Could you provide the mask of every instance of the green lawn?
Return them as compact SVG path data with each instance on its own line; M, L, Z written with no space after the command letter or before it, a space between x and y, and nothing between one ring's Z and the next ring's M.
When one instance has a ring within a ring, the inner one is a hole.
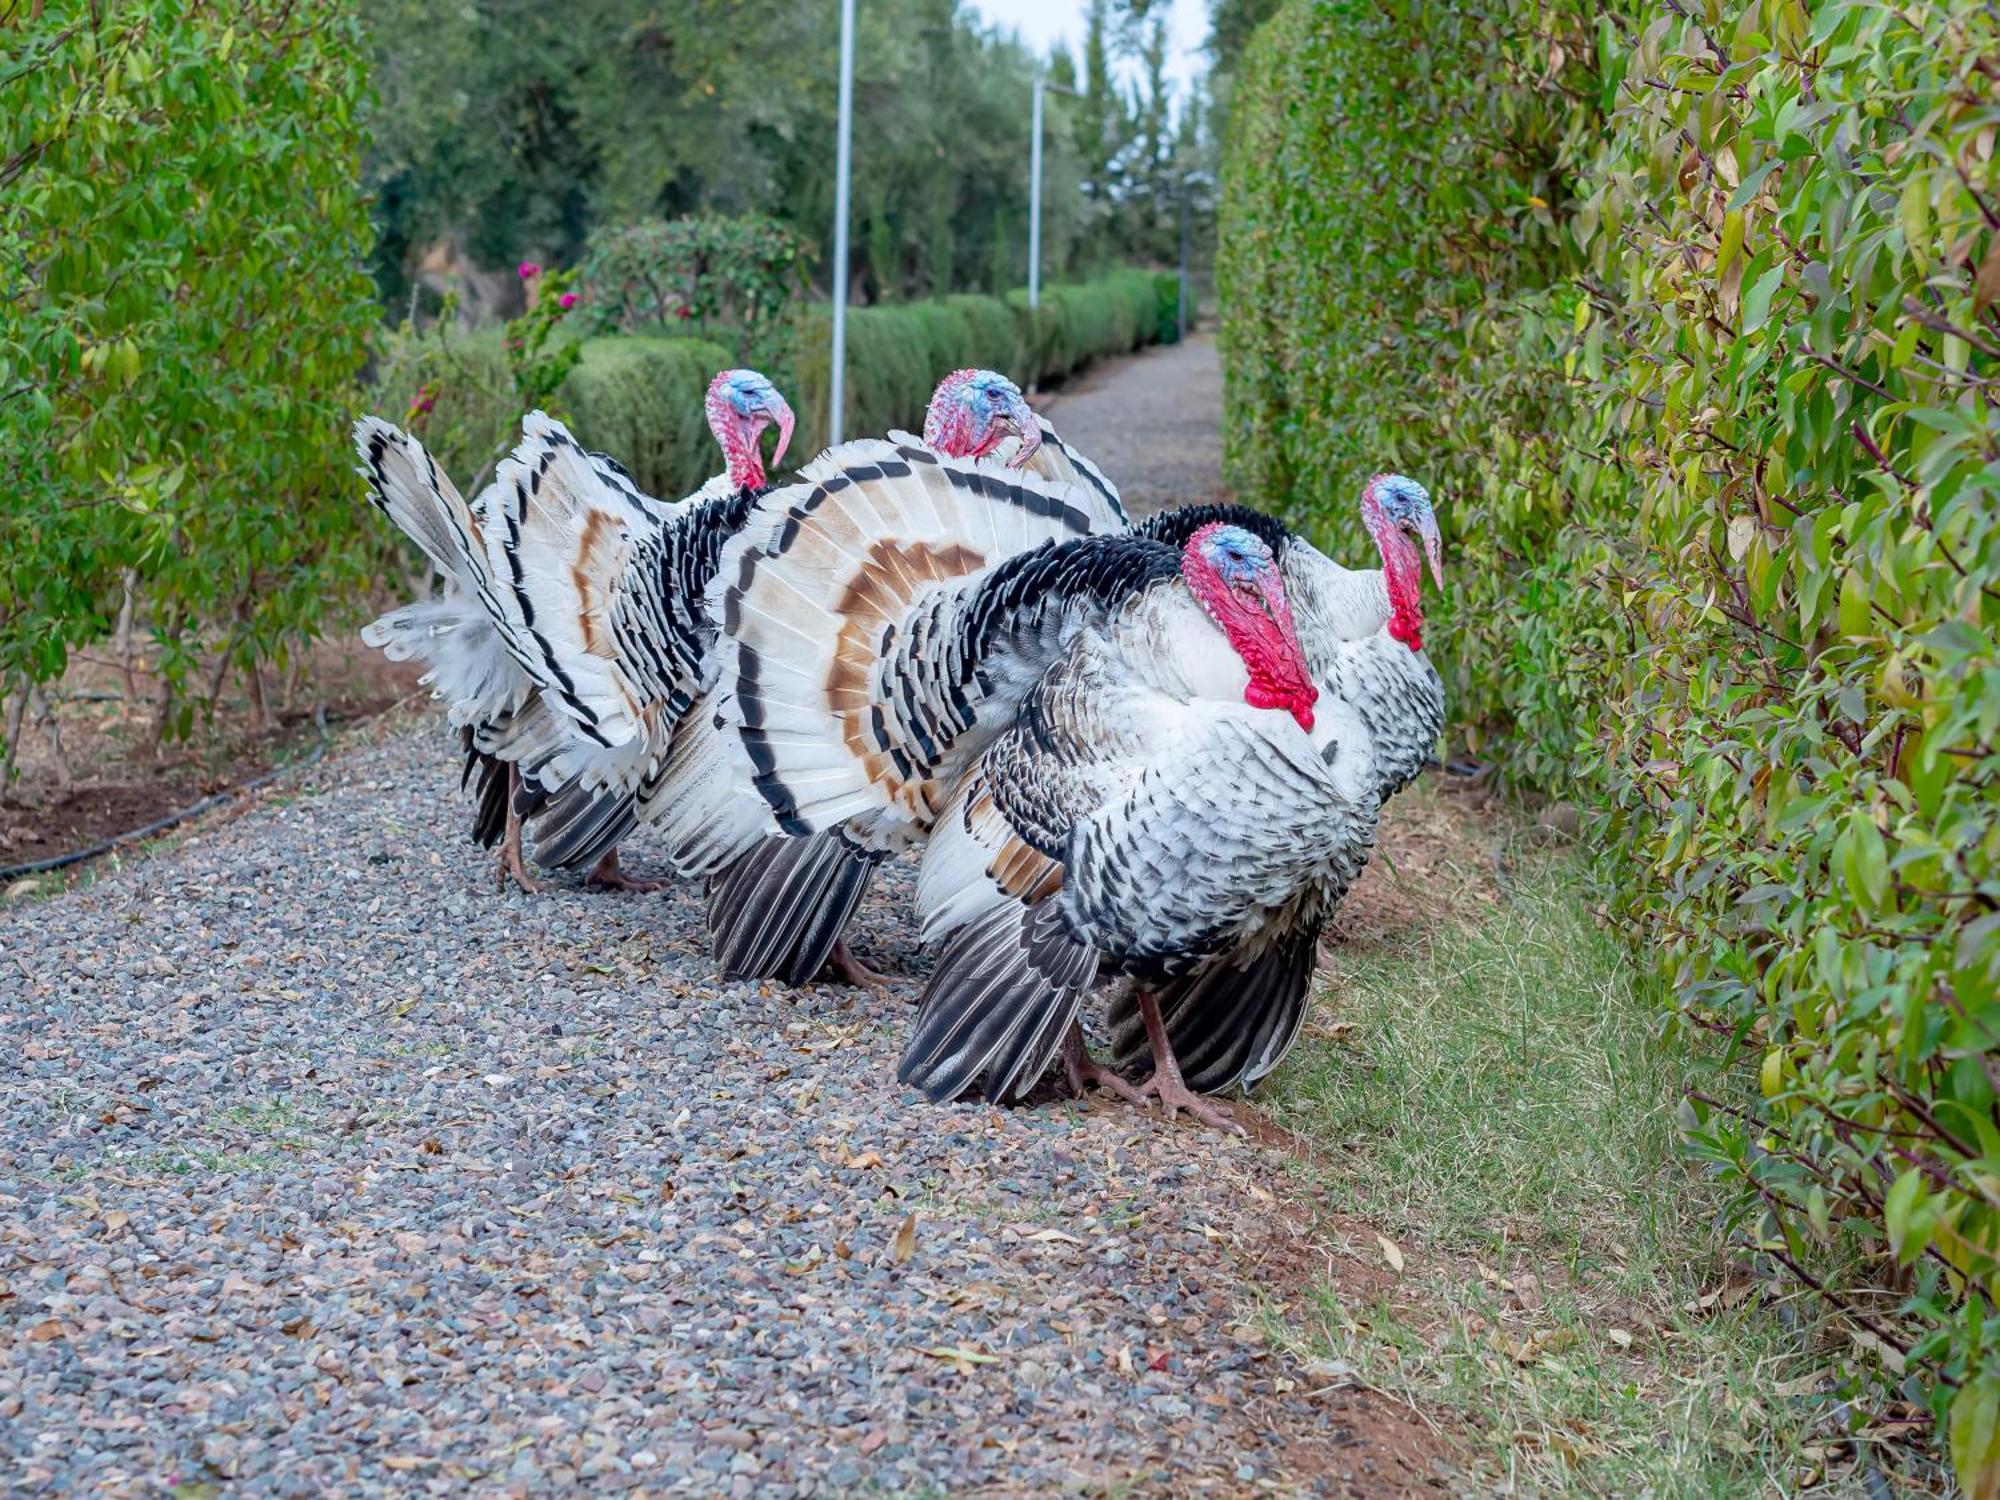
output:
M1675 1111L1697 1067L1677 1045L1660 1042L1663 1000L1616 942L1596 928L1575 861L1531 852L1512 862L1499 901L1482 848L1463 846L1404 895L1463 914L1334 948L1323 1018L1260 1104L1323 1152L1309 1171L1326 1186L1331 1211L1321 1228L1339 1268L1272 1330L1311 1358L1347 1361L1362 1382L1425 1408L1465 1443L1464 1467L1480 1483L1510 1482L1515 1493L1680 1497L1889 1493L1898 1485L1891 1455L1847 1440L1830 1366L1850 1348L1811 1298L1762 1282L1719 1225L1722 1195L1680 1151ZM1408 810L1429 825L1444 817L1432 793Z

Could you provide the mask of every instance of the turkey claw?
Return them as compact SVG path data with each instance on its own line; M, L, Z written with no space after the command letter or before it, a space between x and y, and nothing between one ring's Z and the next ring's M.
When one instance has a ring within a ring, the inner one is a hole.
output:
M1178 1079L1157 1071L1138 1089L1138 1093L1159 1098L1169 1123L1174 1119L1178 1110L1184 1108L1196 1119L1212 1127L1247 1138L1249 1131L1235 1119L1229 1106L1219 1101L1192 1092Z
M599 862L584 878L585 886L592 889L648 893L656 892L667 888L669 881L641 878L628 875L620 868L616 849L606 853Z

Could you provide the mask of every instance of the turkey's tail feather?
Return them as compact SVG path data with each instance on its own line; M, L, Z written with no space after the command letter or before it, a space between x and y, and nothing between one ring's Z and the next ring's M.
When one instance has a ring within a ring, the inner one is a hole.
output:
M1092 518L1093 530L1101 534L1114 534L1130 530L1132 524L1116 487L1096 465L1063 441L1046 417L1037 416L1042 440L1025 465L1025 470L1064 487L1070 502L1085 510ZM1019 446L1015 438L998 455L1004 462Z
M943 791L930 778L937 761L976 716L980 685L963 657L963 607L980 577L1005 559L1090 532L1091 520L1042 481L1011 474L990 463L942 459L926 447L867 439L830 450L805 469L798 483L765 495L725 551L710 590L711 609L721 626L719 714L752 762L748 778L784 831L803 834L862 817L926 825Z
M523 419L521 440L497 470L486 546L490 571L499 582L498 599L528 667L558 710L571 721L580 737L604 748L628 743L644 734L647 695L626 670L614 632L613 604L637 537L649 536L660 524L620 469L583 449L561 424L538 410Z
M794 985L809 983L820 971L868 887L882 855L860 848L835 831L804 837L773 836L762 839L718 876L711 887L708 923L717 962L725 976L734 979L772 978Z
M588 870L620 844L636 825L637 815L633 794L610 791L593 791L576 783L551 794L534 787L541 805L524 816L530 820L534 861L546 869Z
M1319 923L1293 928L1240 966L1221 959L1155 990L1162 1018L1185 1084L1199 1093L1215 1093L1237 1086L1248 1089L1273 1072L1295 1041L1309 1007ZM1114 1059L1121 1069L1135 1065L1149 1057L1150 1049L1134 988L1114 996L1109 1017Z
M362 417L353 424L353 439L361 461L357 471L369 482L371 502L421 548L440 572L466 589L475 589L484 577L482 529L464 499L420 443L391 424L376 417Z
M473 727L467 726L461 730L464 755L464 767L461 778L461 791L472 786L476 776L475 811L470 837L482 848L493 848L505 834L510 771L508 764L477 748Z
M459 727L518 708L534 685L515 657L485 562L480 520L417 440L378 418L365 417L354 423L353 436L372 504L418 545L446 582L445 598L408 604L381 617L362 629L362 640L392 661L421 660L427 665L424 681L445 704L450 722Z
M947 942L924 992L918 1018L898 1069L898 1080L917 1087L934 1101L953 1099L977 1087L996 1103L1027 1094L1046 1069L1097 974L1098 950L1070 935L1052 899L1030 907L1015 902L995 909L955 931Z

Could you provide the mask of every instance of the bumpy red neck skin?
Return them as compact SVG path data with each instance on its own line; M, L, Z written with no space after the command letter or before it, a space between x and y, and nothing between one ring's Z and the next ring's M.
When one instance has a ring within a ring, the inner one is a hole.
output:
M1362 508L1364 521L1380 552L1391 611L1387 629L1391 637L1407 645L1412 651L1421 651L1424 620L1420 597L1423 558L1417 544L1392 523L1382 509L1373 482L1363 493Z
M705 407L709 427L722 449L730 482L737 489L761 489L768 482L759 444L762 424L738 414L729 400L724 382L719 378L708 390Z
M954 371L940 382L927 409L923 438L925 444L949 457L975 456L951 451L951 444L964 441L962 408L957 399L957 392L979 373L976 369L967 368ZM960 432L954 436L947 429L951 416L955 412L960 414Z
M1312 732L1318 690L1312 681L1298 638L1291 608L1274 570L1255 590L1233 588L1199 552L1192 538L1183 553L1183 577L1245 664L1250 676L1244 699L1251 707L1282 710L1290 714L1304 731Z

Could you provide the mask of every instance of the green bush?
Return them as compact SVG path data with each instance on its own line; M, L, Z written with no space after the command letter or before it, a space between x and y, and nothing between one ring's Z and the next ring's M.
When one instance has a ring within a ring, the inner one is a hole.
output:
M849 309L847 332L846 435L878 434L893 427L917 430L937 380L953 369L970 366L1000 369L1024 385L1067 375L1091 359L1130 351L1154 337L1154 291L1150 272L1121 271L1089 284L1043 288L1040 307L1031 313L1022 290L1004 299L962 294L937 301ZM788 396L798 413L802 457L823 445L830 373L828 311L822 305L805 313L796 345L799 351Z
M685 495L722 467L718 449L706 426L703 399L712 375L731 364L727 350L702 340L632 336L583 339L579 358L550 405L586 446L615 455L647 493L670 499ZM416 432L458 486L467 487L518 439L522 413L496 328L461 336L403 336L393 340L377 372L373 404L380 414Z
M1989 68L2000 25L1973 0L1891 9L1853 0L1596 7L1518 1L1473 12L1400 0L1365 6L1293 0L1259 35L1232 96L1221 266L1231 471L1240 490L1282 501L1360 555L1350 516L1364 475L1390 465L1431 479L1451 534L1452 589L1434 637L1462 734L1525 784L1593 805L1620 912L1670 972L1687 1025L1724 1036L1761 1082L1696 1102L1698 1152L1742 1185L1742 1228L1767 1250L1819 1276L1859 1246L1905 1294L1903 1321L1969 1493L2000 1484L2000 1353L1988 1320L2000 1282L2000 1122L1991 1063L2000 1032L2000 677L1992 643L2000 617L2000 448L1986 393L2000 377L2000 242Z
M1178 273L1161 272L1154 275L1154 339L1164 344L1178 343L1180 335L1180 316L1181 282ZM1197 310L1193 303L1193 286L1189 285L1190 301L1188 313L1191 326Z
M604 333L691 335L730 344L743 364L778 367L790 356L791 303L805 283L805 244L783 225L762 215L699 214L666 221L651 219L594 232L582 270L584 313L592 329Z
M0 121L0 256L12 274L0 321L0 678L50 679L64 671L70 649L101 634L129 569L167 677L159 728L185 733L193 712L177 691L206 648L241 666L283 657L366 577L344 429L377 311L365 266L370 231L358 180L369 55L353 8L247 0L227 8L148 0L113 6L49 0L3 28L7 100Z

